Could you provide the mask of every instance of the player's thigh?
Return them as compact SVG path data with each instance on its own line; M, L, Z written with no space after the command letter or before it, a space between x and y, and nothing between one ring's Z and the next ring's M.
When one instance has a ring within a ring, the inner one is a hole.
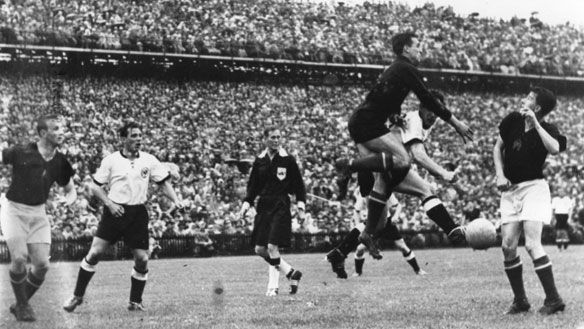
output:
M508 249L513 250L517 249L518 244L522 229L522 222L518 221L511 222L505 223L501 225L502 245L502 249Z
M526 248L528 248L541 245L541 238L543 226L543 222L539 221L526 220L522 222L523 224L523 229L525 237Z
M407 151L404 146L400 135L393 132L391 132L384 135L361 144L366 147L366 148L376 153L386 153L391 154L394 162L394 166L398 166L402 167L410 165L410 157Z
M37 267L48 267L50 254L50 244L44 243L29 243L28 248L29 256L33 265Z
M420 176L416 170L410 170L403 181L394 189L397 192L413 195L422 199L424 199L432 195L433 193L429 183Z

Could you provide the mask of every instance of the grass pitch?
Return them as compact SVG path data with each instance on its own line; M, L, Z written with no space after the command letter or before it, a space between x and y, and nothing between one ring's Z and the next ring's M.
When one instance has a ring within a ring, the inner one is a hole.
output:
M574 246L562 253L550 246L546 249L552 261L558 288L567 305L565 313L544 317L535 312L543 304L544 294L529 258L522 248L520 254L524 264L524 282L533 309L529 313L513 316L503 315L513 298L503 267L501 250L473 251L469 249L435 249L415 251L421 267L430 273L426 276L415 276L399 252L386 250L382 261L366 260L363 276L345 280L337 279L322 254L292 254L283 256L304 274L298 295L288 296L288 282L281 276L279 297L265 297L267 281L267 264L258 257L223 257L200 259L154 260L150 262L150 275L144 295L145 312L130 312L126 310L130 283L131 261L101 262L89 287L84 303L72 314L62 311L61 304L72 295L79 263L53 263L45 283L31 302L38 318L36 323L17 323L7 309L13 301L6 264L0 265L0 328L304 328L540 328L565 328L584 329L584 246ZM350 275L354 269L351 255L346 263ZM214 292L218 285L225 290L219 295Z

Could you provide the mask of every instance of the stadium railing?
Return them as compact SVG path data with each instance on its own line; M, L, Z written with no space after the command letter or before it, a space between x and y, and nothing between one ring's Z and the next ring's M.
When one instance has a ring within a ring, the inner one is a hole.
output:
M220 234L209 236L213 243L211 248L199 244L195 236L185 236L163 237L155 240L160 247L152 253L151 258L209 257L214 256L241 255L253 255L253 248L250 235L238 234L232 235ZM337 245L348 232L339 233L293 233L290 247L283 249L288 253L321 253L329 251L333 246ZM91 245L92 237L69 239L54 239L51 248L51 261L79 261L86 255ZM401 232L406 242L414 249L451 247L444 233L432 230L415 231L409 230ZM132 255L129 249L120 241L113 246L104 256L103 260L116 260L131 259ZM555 230L549 226L545 226L543 233L542 240L544 244L554 244ZM5 242L0 240L0 263L9 262L9 253ZM580 244L584 243L582 234L573 229L570 233L571 243ZM382 248L387 249L392 248L391 241L382 241ZM501 242L499 236L497 246Z

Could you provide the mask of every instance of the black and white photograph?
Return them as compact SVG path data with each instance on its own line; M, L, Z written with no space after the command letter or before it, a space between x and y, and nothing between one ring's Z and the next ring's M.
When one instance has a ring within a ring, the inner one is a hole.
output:
M142 328L447 329L584 329L584 0L0 0L0 328L67 329Z

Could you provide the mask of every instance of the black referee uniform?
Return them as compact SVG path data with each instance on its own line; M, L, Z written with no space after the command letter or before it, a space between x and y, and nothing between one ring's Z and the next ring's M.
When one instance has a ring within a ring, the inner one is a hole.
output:
M281 148L271 160L266 149L254 161L248 183L245 201L252 205L258 195L259 199L256 207L257 213L254 222L254 228L252 234L252 242L254 246L266 246L270 244L286 247L290 245L291 227L290 194L295 195L297 202L305 202L306 198L305 186L295 158Z

